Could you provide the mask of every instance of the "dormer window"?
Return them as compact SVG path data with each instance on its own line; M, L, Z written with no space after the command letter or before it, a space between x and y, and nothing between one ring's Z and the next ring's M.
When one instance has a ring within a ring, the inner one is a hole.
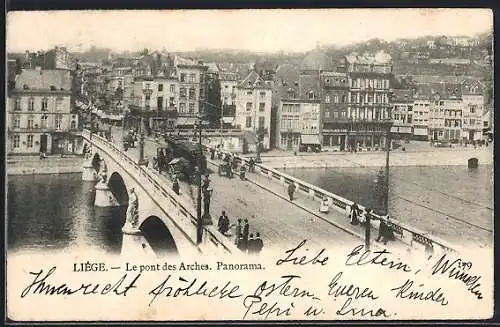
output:
M313 91L309 91L309 99L314 99L314 95Z
M50 88L51 91L56 91L56 87L53 85L51 85Z
M27 84L24 84L23 87L24 90L28 90L29 88Z

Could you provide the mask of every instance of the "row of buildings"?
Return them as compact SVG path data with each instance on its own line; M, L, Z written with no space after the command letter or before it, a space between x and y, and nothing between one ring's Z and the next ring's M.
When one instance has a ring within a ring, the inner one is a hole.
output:
M61 47L53 51L55 56L28 55L18 74L10 74L16 69L9 69L8 126L11 152L21 153L38 152L63 152L75 147L72 132L79 127L79 114L85 114L84 109L108 112L123 121L132 118L145 117L149 128L166 130L193 129L201 115L214 127L239 131L235 140L221 141L222 145L231 150L241 150L247 145L251 149L259 144L265 149L276 148L287 150L333 150L342 151L363 148L384 148L388 131L396 138L427 140L469 141L483 139L483 129L491 127L492 113L485 105L483 84L478 80L463 79L458 83L417 83L415 87L403 89L394 75L391 55L383 52L346 55L339 60L332 60L319 46L306 54L299 65L259 62L249 66L208 63L176 55L143 52L140 56L132 58L112 58L107 64L78 62Z

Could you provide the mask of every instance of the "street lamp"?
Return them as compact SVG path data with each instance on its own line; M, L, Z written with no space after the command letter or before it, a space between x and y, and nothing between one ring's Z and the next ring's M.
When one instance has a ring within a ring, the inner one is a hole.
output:
M144 158L144 149L145 137L144 132L142 127L143 125L143 118L141 114L140 122L141 120L140 127L140 131L139 150L139 158L138 165L144 165L146 164L146 160Z
M256 157L255 162L258 163L262 163L261 156L260 157L261 147L261 136L262 134L260 130L259 129L257 136L257 142Z
M197 170L196 168L197 176L198 187L197 202L197 244L200 244L202 240L203 230L203 226L209 225L213 224L211 219L210 212L210 206L211 198L213 191L209 185L208 176L203 189L202 186L202 170L201 172L202 161L201 159L203 155L202 144L202 121L199 117L195 125L195 129L198 134L198 142L197 163ZM201 203L202 197L202 189L203 191L204 209L204 213L202 217Z

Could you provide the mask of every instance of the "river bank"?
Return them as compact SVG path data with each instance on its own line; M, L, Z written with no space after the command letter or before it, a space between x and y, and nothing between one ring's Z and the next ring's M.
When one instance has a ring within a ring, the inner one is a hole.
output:
M301 154L295 155L291 154L269 155L261 155L262 163L267 166L278 169L297 168L317 168L340 167L377 167L384 166L386 162L386 155L385 151L367 152L354 153L338 152L315 154ZM437 149L434 151L428 151L408 152L399 150L391 151L389 156L391 166L466 166L470 158L477 158L480 165L493 165L493 147L488 148L466 149Z
M7 175L19 175L42 174L52 174L75 173L80 173L84 170L82 168L84 158L80 156L74 156L61 158L60 156L48 156L47 158L41 159L37 156L13 156L7 158Z

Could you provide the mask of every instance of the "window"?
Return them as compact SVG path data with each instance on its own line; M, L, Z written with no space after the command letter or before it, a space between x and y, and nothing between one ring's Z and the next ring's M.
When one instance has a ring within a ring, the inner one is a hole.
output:
M196 74L190 74L189 77L189 83L196 83Z
M247 102L246 105L246 111L251 111L252 109L252 102Z
M470 113L475 113L476 111L476 107L478 106L474 105L470 105Z
M27 128L29 129L33 129L34 123L33 117L29 117L27 123Z
M180 76L180 80L181 82L185 82L186 80L186 74L185 73L181 73Z
M347 102L347 98L346 95L342 95L342 101L341 99L342 103L346 103Z
M48 100L47 98L43 98L42 101L42 109L40 110L44 111L47 111L48 109Z
M48 117L47 115L43 115L42 117L41 115L41 128L47 128L47 123Z
M20 128L20 123L21 119L20 116L15 116L14 119L13 124L13 128Z
M313 91L309 91L308 96L309 94L309 99L314 99L314 95Z
M334 97L334 103L338 103L339 102L339 98L336 94Z
M325 103L330 103L330 97L331 96L327 95L325 97Z
M259 111L261 112L265 111L265 103L261 103L263 102L259 103Z
M180 90L180 97L182 98L186 98L186 89L185 87L181 87Z
M175 105L174 97L170 97L169 100L169 105L170 107L174 107Z
M77 121L73 120L71 122L71 129L76 129L76 122Z
M171 84L170 87L170 91L171 93L175 93L175 84Z
M262 99L266 97L266 92L262 91L261 93L260 91L260 98L262 98Z
M470 125L474 125L475 123L475 119L470 119Z
M58 114L57 116L56 114L55 121L55 128L59 130L60 129L62 128L62 115Z
M145 107L148 108L150 107L150 97L151 96L147 95L145 97Z
M157 97L157 108L158 110L162 110L163 108L163 97Z
M31 134L27 136L27 147L32 148L33 146L33 134L32 136Z
M16 98L15 101L14 106L14 110L19 111L21 110L21 100L20 98Z
M189 103L189 113L194 113L195 109L195 107L194 103Z
M20 144L20 135L13 135L13 148L19 148Z
M34 98L30 97L28 103L28 111L34 111Z
M251 95L254 93L251 91L247 91L247 95Z
M163 91L163 84L158 84L158 91L161 91L159 92Z
M145 83L145 89L150 89L150 83Z
M196 98L195 90L194 88L190 88L189 91L189 99L191 100L195 100Z
M251 127L252 120L251 117L246 117L246 125L244 125L248 128Z
M56 111L61 111L62 109L62 105L63 101L62 98L57 98L55 102L55 107Z
M264 129L265 125L265 117L259 117L258 126L259 129Z
M185 113L186 109L186 104L184 103L180 103L179 106L179 112L184 113Z

